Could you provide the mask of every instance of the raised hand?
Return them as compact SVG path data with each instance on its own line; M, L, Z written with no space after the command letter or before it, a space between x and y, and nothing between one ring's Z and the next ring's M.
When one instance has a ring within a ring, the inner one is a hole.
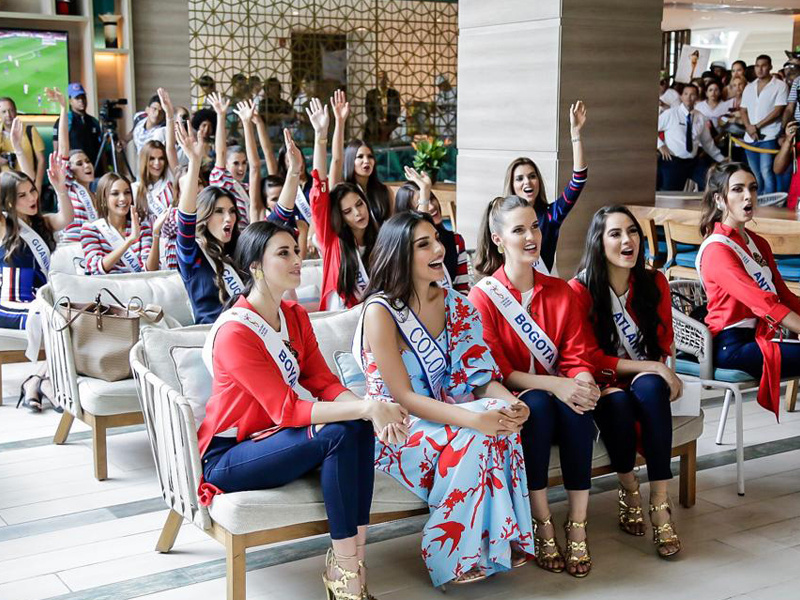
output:
M10 135L12 143L13 148L17 154L21 153L22 149L23 124L19 117L15 117L12 122L11 130Z
M306 110L309 120L316 134L324 132L327 133L330 119L327 106L323 106L318 98L312 98Z
M336 121L343 121L347 119L350 110L349 103L346 99L346 93L342 90L335 90L330 102L334 117Z
M219 93L215 92L208 96L209 101L216 114L221 115L219 114L225 115L230 105L230 100Z
M428 174L424 171L420 172L416 171L413 167L405 166L404 169L405 176L407 180L416 184L421 190L426 189L430 190L432 183Z
M62 107L66 107L67 104L66 99L61 91L57 88L45 88L45 94L47 99L51 101L56 102Z
M284 129L284 139L287 155L289 159L289 173L298 176L302 170L304 161L300 150L296 145L289 130L290 129Z
M243 123L246 123L253 120L253 117L255 113L255 106L253 100L244 100L246 101L239 102L233 112L240 118Z
M66 183L67 177L65 164L55 152L52 152L49 157L49 167L47 171L48 178L53 188L59 196L65 195L67 192L67 187Z
M153 225L152 231L153 237L160 237L163 226L170 214L170 210L165 210L155 221Z
M175 122L175 131L178 144L186 155L190 160L201 161L206 152L206 145L204 140L198 138L190 122Z
M126 238L126 243L130 246L138 240L140 236L140 223L138 213L136 208L132 202L130 209L131 225L131 232Z
M579 133L585 124L586 122L586 109L584 103L580 100L570 106L570 124L571 128L574 133Z
M162 109L163 109L168 120L172 120L174 117L174 107L171 101L169 94L165 88L158 87L157 91Z

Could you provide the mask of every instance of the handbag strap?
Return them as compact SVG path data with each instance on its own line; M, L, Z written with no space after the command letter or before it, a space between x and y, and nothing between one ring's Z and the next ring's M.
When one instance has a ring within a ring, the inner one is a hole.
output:
M66 307L67 311L66 323L60 327L54 327L51 313L51 327L57 332L62 332L72 324L78 317L91 311L99 318L102 316L100 310L102 306L99 302L88 303L82 308L76 311L73 317L73 305L69 297L65 295L59 298L55 303L53 309L53 313L55 313L57 308L62 305Z

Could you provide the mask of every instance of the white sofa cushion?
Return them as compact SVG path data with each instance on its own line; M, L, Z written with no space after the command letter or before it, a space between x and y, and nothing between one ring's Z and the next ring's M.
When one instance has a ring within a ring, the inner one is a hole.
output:
M309 314L311 324L317 339L320 351L333 374L337 372L335 357L335 352L350 352L355 330L362 307L357 306L349 310L336 312L317 312Z
M103 287L107 288L123 302L137 295L144 304L153 304L161 306L165 314L163 326L193 325L194 321L188 295L178 272L159 271L150 273L99 275L88 276L62 273L50 273L50 283L53 289L53 302L57 301L62 296L68 296L72 302L92 302ZM104 295L101 301L106 302L112 300Z
M125 413L142 411L139 403L135 379L127 379L113 382L109 382L89 377L79 376L77 380L81 406L83 410L97 416L108 416Z
M215 496L209 510L212 519L232 533L239 534L262 530L327 519L319 478L319 472L315 470L307 476L279 488L264 490L228 493ZM398 483L390 476L376 471L371 514L405 511L427 508L427 504Z
M25 330L4 329L0 329L0 352L7 351L14 351L25 350L27 347L27 339Z
M67 243L65 244L59 244L51 256L51 261L50 274L57 272L69 274L84 274L84 255L81 243Z

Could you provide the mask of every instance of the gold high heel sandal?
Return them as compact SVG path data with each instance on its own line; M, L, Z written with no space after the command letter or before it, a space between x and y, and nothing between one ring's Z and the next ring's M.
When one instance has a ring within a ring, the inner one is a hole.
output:
M533 518L534 524L534 540L535 562L541 568L547 571L555 573L559 573L563 571L564 567L548 567L545 561L553 561L557 559L565 560L563 554L554 537L544 538L539 535L539 529L548 525L552 526L552 515L543 521Z
M649 511L651 522L653 529L653 541L656 546L658 555L663 558L668 558L680 552L682 546L677 534L672 518L672 513L669 498L663 502L657 505L650 505ZM666 510L669 516L669 520L661 526L652 524L653 513ZM670 550L668 546L674 546Z
M358 564L359 568L359 574L363 571L364 573L362 578L364 582L361 588L361 600L378 600L369 593L367 584L366 583L366 568L365 561L359 560Z
M631 535L640 536L644 536L644 527L638 528L634 526L643 524L643 511L641 505L641 500L639 506L632 506L628 504L628 500L633 497L640 498L639 485L639 479L635 479L636 486L634 490L629 490L620 481L618 489L618 509L619 527L625 532Z
M592 567L592 563L587 544L587 539L580 541L574 541L569 538L570 531L575 528L582 528L585 530L589 521L577 522L567 519L564 525L565 534L566 538L567 554L566 560L568 564L574 566L574 571L567 568L567 572L571 575L577 578L582 578L588 575ZM585 565L589 568L584 572L577 571L577 567L581 565Z
M363 595L363 590L358 593L354 593L347 591L349 581L358 578L358 573L346 569L339 564L334 553L332 548L327 550L326 559L326 570L322 576L326 591L326 596L327 600L362 600ZM337 579L328 579L328 573L336 569L342 575Z

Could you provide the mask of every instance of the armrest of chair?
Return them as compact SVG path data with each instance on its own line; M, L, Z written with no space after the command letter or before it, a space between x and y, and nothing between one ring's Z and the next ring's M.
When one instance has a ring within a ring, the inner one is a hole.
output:
M170 508L203 529L211 528L211 521L207 508L200 504L197 491L202 475L202 470L195 421L191 406L186 398L170 387L145 366L143 344L140 340L131 351L130 360L148 435L164 500Z
M696 357L699 364L701 379L713 379L713 343L711 334L707 327L698 321L686 315L679 310L673 307L672 312L675 346L678 351L685 352Z

